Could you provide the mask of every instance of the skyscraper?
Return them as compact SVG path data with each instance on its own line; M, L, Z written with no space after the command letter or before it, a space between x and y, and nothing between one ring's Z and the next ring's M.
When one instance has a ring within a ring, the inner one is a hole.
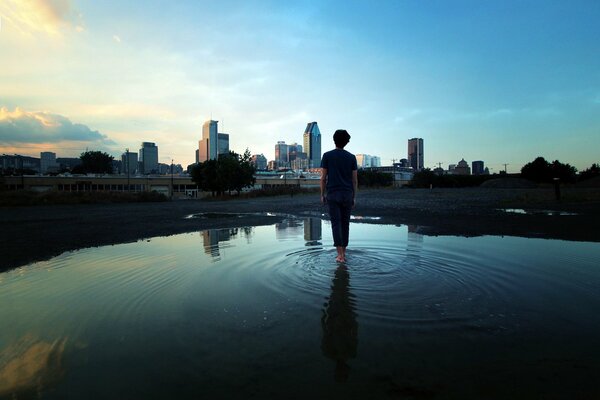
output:
M275 146L275 160L277 164L278 167L284 167L288 166L289 159L288 146L285 142L286 141L278 141L276 145Z
M218 133L218 121L210 120L203 123L202 134L202 138L199 142L198 161L202 162L213 159L217 159L219 154L218 141L219 138Z
M416 171L421 171L424 167L424 161L423 138L413 138L408 140L408 159L410 166Z
M155 143L149 142L143 142L139 151L139 161L141 165L141 172L145 174L154 174L158 173L158 148Z
M317 122L309 122L307 126L303 136L304 149L307 155L309 168L316 168L320 167L321 155L321 136L320 131L318 127Z

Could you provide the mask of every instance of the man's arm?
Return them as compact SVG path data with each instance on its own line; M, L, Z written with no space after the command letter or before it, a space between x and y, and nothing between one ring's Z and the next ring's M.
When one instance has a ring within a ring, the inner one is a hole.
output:
M322 204L326 204L325 194L326 188L327 168L322 168L320 182L320 186L321 200Z
M358 185L357 170L353 170L352 173L353 194L353 206L355 203L355 198L357 191Z

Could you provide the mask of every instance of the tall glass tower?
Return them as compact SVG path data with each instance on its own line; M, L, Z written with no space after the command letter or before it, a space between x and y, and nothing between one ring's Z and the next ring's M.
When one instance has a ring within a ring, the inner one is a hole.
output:
M408 140L408 159L409 165L416 171L421 171L424 167L424 159L423 138L413 138Z
M303 141L304 149L307 155L308 163L308 168L316 168L320 167L321 155L321 136L320 131L318 127L317 122L309 122L307 126L303 136Z

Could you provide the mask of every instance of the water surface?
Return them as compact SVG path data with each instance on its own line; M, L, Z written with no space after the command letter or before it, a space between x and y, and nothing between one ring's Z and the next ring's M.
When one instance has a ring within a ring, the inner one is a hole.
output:
M58 257L0 274L0 397L59 399L68 398L112 399L207 398L440 398L593 398L599 395L600 357L600 244L491 236L471 238L421 236L411 227L352 223L348 263L336 265L329 224L313 217L300 219L289 218L277 225L205 231L66 253Z

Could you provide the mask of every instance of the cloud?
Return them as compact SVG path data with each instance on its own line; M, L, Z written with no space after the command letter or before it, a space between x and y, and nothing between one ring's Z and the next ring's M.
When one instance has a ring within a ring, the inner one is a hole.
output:
M117 35L113 35L113 40L118 43L121 43L121 38Z
M83 31L82 15L74 13L70 0L31 0L27 1L19 0L3 0L0 4L0 17L8 24L22 34L27 35L42 33L52 35L60 35L62 30L66 28L73 28L79 32Z
M60 115L36 111L27 111L17 108L12 112L4 107L0 109L0 144L30 143L34 144L55 143L68 141L73 142L89 142L106 146L115 144L111 139L97 131L91 130L88 126L77 123L73 123L66 117Z

